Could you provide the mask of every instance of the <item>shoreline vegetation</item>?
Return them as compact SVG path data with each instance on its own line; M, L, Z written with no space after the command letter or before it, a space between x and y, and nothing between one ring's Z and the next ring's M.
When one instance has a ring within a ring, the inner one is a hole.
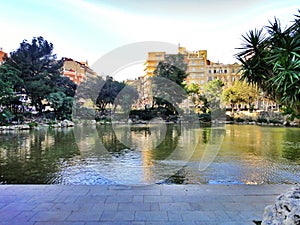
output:
M212 119L210 114L199 114L198 117L199 120L193 121L182 120L178 117L168 117L164 119L156 119L146 120L135 117L134 118L130 117L127 121L123 120L118 120L112 121L110 116L102 117L103 118L92 119L54 120L46 119L37 117L37 118L28 120L21 123L11 123L0 126L0 132L7 131L36 130L48 128L65 128L72 127L80 125L93 124L97 125L122 124L129 124L146 125L150 123L153 124L157 124L161 123L170 124L193 123L198 122L205 127L217 124L227 124L250 125L266 126L281 127L300 127L300 121L296 119L290 122L287 118L283 116L279 113L272 113L272 117L266 112L261 112L260 114L261 116L252 117L251 115L243 114L226 115L223 119Z

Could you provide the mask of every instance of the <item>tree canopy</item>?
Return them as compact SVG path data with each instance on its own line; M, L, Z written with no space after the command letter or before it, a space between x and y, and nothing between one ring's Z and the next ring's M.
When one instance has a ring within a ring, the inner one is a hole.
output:
M10 118L16 117L19 114L31 110L33 105L41 114L46 106L46 99L53 108L58 119L70 118L72 111L72 106L77 85L67 77L62 76L62 70L63 60L57 60L55 53L53 55L53 44L49 42L42 37L34 37L30 43L26 39L22 42L17 50L10 53L10 57L6 58L4 64L0 66L0 83L1 87L0 94L0 102L1 110L6 115L11 115ZM25 97L26 101L23 101Z
M22 42L17 50L10 53L10 57L5 64L7 64L20 72L18 75L23 81L22 85L18 91L23 93L29 96L31 100L33 105L35 105L38 111L42 112L43 108L42 100L46 99L49 94L57 91L57 84L60 79L63 62L62 60L57 60L55 54L53 54L53 44L49 42L42 37L34 37L30 44L26 39Z
M188 74L186 72L187 65L182 54L178 54L176 55L170 55L163 61L158 64L155 71L154 70L155 77L161 78L165 78L174 83L175 84L171 86L169 82L162 82L158 79L152 79L153 85L159 88L154 88L154 102L159 106L164 107L175 114L177 114L176 108L179 103L181 103L185 96L181 96L178 91L178 87L183 88L184 90L185 85L183 83Z
M220 109L221 97L224 85L222 81L218 79L216 79L209 82L205 85L204 86L204 93L205 97L209 103L210 107L211 111L212 110Z
M276 18L266 26L258 30L251 30L246 34L242 36L244 41L242 45L239 49L243 50L235 56L242 64L242 79L248 82L256 85L263 90L268 97L280 104L292 109L295 114L300 114L300 40L300 15L295 15L295 19L291 25L285 28L283 28L278 18Z
M236 81L233 86L228 87L223 90L222 95L222 100L226 103L231 105L233 111L236 104L240 104L243 103L248 104L249 108L249 109L253 107L253 104L257 99L259 95L259 91L258 90L255 86L247 84L247 83L239 81Z

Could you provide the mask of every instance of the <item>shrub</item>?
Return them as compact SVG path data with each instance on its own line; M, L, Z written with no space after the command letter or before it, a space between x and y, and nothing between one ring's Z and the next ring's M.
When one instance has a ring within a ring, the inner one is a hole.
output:
M260 123L268 123L268 120L265 118L259 118L261 117L257 118L257 122Z

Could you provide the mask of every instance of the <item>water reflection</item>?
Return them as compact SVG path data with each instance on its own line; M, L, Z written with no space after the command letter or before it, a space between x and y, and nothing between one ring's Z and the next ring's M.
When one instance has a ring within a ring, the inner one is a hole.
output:
M52 179L56 179L54 175L60 168L58 161L63 158L70 158L76 155L80 154L74 140L74 136L71 129L62 130L60 131L52 130L30 131L32 132L25 131L6 133L2 133L0 136L0 183L16 184L20 183L27 184L37 184L52 183Z
M209 183L215 184L224 183L243 183L250 184L273 183L300 183L300 129L295 128L247 126L228 125L224 127L218 127L200 128L196 126L184 125L145 124L139 125L98 126L93 125L57 130L51 129L5 133L0 133L0 183L4 184L8 183L39 184L52 183L63 184L97 184L114 183L133 184L166 183L190 183L194 184Z

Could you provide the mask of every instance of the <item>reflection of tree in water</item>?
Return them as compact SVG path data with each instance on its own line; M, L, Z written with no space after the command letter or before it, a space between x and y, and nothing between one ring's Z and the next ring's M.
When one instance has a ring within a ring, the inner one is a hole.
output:
M169 155L171 155L178 145L178 142L181 135L181 126L179 125L169 125L168 127L167 125L166 134L164 140L154 149L152 151L153 160L162 160L166 159Z
M211 129L203 129L202 132L202 141L204 144L208 143L210 137Z
M300 131L299 129L295 129L291 128L290 129L286 129L285 133L283 136L283 144L282 153L282 157L293 161L300 161L300 140L299 142Z
M71 128L66 130L43 130L27 132L21 132L1 134L0 138L0 183L15 184L45 184L54 182L54 174L60 170L60 163L66 159L70 158L79 153L75 140L73 131Z
M128 148L123 144L119 141L113 129L112 125L104 125L106 126L101 126L97 127L98 136L108 152L115 153L119 153L123 150Z

